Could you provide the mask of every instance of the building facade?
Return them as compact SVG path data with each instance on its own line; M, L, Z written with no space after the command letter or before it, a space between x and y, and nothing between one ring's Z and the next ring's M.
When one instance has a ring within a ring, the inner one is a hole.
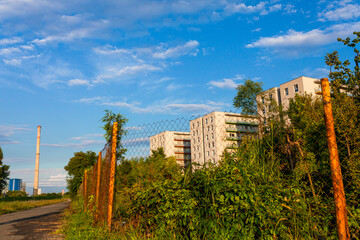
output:
M281 99L279 103L280 104L282 105L285 110L288 109L290 99L294 98L296 94L300 95L304 95L305 93L314 95L315 97L317 92L321 89L321 85L319 82L320 80L318 79L307 77L302 76L300 77L287 82L280 85L280 95Z
M289 108L290 99L294 98L297 94L300 95L311 94L316 97L316 93L321 92L321 85L319 79L302 76L289 81L282 84L278 87L271 88L263 92L257 96L257 104L258 114L263 118L265 123L267 118L273 115L272 110L273 104L282 105L283 109L286 110Z
M178 164L183 167L187 167L191 161L191 152L190 133L186 132L165 131L150 137L150 151L156 150L163 147L164 152L167 157L174 156Z
M21 191L22 189L22 179L13 178L15 179L11 179L10 178L9 183L8 191Z
M190 121L191 147L191 156L192 162L202 165L206 163L211 163L216 164L220 161L225 149L232 151L237 148L244 136L249 135L257 135L258 131L258 118L255 116L244 115L240 114L215 111Z

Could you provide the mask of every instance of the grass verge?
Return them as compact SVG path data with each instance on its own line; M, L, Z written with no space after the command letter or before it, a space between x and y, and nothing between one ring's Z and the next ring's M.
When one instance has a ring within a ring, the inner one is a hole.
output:
M62 234L68 240L91 240L95 239L100 240L113 240L117 239L122 240L127 240L144 239L137 234L135 230L131 230L126 232L121 232L117 231L109 232L106 225L100 226L94 224L92 213L91 211L83 212L83 202L80 200L73 200L70 208L65 211L65 220L62 228L57 231L57 233Z
M46 205L48 205L64 201L67 200L64 198L62 199L43 200L39 200L35 201L36 200L28 201L23 201L5 202L0 202L0 215L29 209Z

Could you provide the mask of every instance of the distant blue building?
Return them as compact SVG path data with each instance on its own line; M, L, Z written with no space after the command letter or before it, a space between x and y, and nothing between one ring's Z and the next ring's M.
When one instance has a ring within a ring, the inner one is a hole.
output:
M9 186L8 190L11 191L20 191L22 186L22 179L21 179L13 178L15 179L10 179L9 182Z

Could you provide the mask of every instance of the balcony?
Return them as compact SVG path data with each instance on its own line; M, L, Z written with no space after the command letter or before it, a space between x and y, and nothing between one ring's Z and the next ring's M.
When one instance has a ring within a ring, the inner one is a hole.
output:
M239 141L242 139L239 137L227 137L226 140L231 141Z
M241 125L245 125L258 126L259 124L255 122L251 122L239 121L230 121L226 120L226 124L230 124Z
M227 127L226 132L241 133L256 133L259 131L256 129L244 129L232 128L228 128Z

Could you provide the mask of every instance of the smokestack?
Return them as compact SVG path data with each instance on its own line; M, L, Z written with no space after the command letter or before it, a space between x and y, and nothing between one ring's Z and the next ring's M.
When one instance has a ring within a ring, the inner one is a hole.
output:
M35 171L34 180L33 195L38 195L39 181L39 167L40 149L40 140L41 126L38 126L37 129L37 139L36 154Z

